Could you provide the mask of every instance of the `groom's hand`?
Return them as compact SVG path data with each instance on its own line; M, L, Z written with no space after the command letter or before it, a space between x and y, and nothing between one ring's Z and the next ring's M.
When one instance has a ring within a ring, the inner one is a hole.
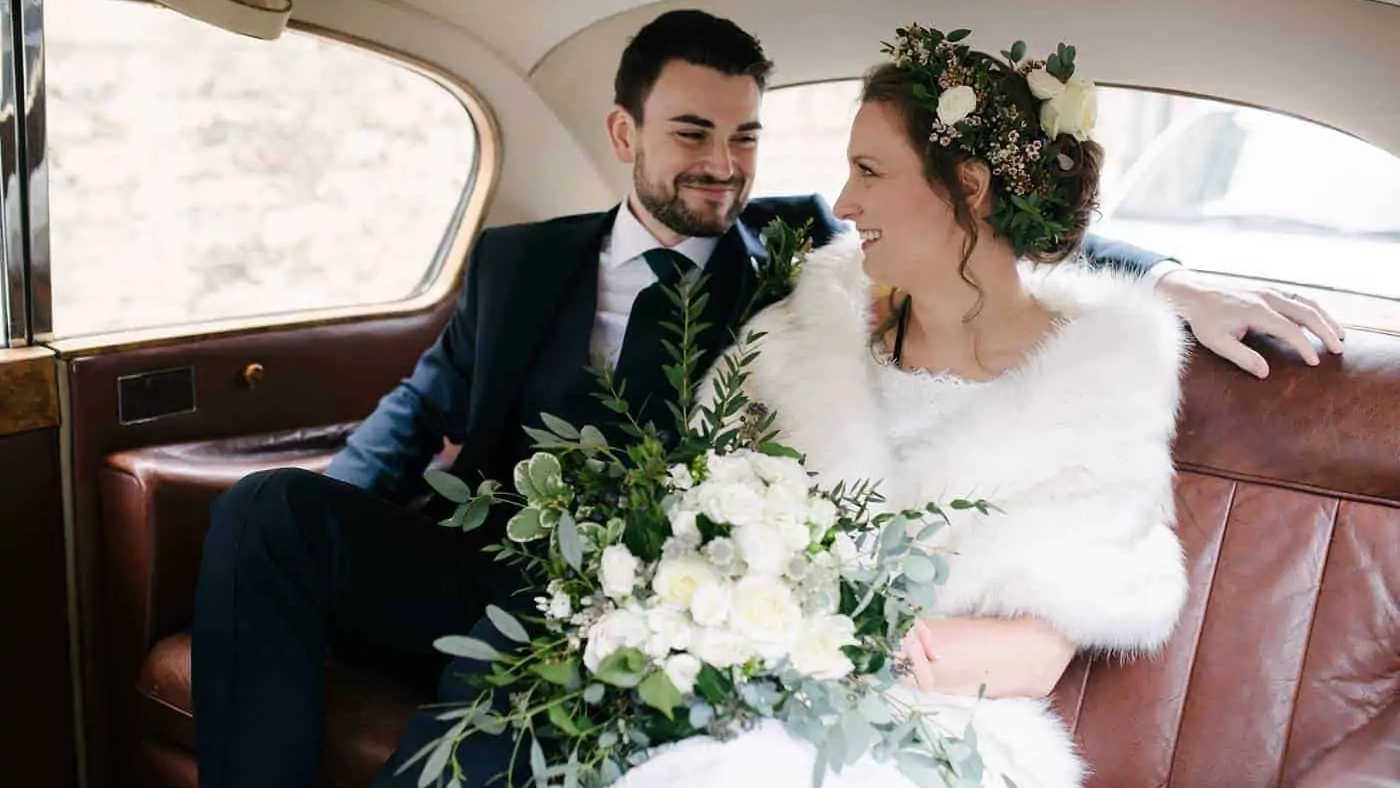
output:
M1344 331L1336 320L1315 302L1302 296L1273 288L1226 288L1211 284L1202 276L1185 268L1167 273L1156 285L1157 292L1171 301L1202 345L1259 378L1267 377L1269 368L1264 358L1241 341L1250 330L1276 337L1294 348L1309 365L1319 364L1318 354L1304 329L1317 337L1331 353L1341 354Z

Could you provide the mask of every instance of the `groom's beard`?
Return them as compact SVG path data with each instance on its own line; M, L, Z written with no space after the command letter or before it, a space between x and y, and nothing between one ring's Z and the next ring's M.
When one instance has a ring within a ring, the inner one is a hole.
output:
M652 182L647 176L644 157L639 152L634 169L634 189L640 202L654 218L678 234L690 237L712 237L724 234L742 211L747 198L748 184L744 174L737 174L730 180L719 180L701 175L681 174L670 184ZM686 204L679 189L684 185L707 186L727 186L734 190L734 201L722 216L695 211Z

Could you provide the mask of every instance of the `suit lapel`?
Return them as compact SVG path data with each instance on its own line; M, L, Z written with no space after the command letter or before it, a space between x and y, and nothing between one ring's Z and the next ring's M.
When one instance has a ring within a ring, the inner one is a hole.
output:
M739 329L744 310L754 296L758 285L757 267L767 261L767 253L757 234L752 232L740 219L722 238L715 252L716 259L723 255L741 257L740 276L736 296L723 318L726 339Z
M477 422L490 429L507 417L523 382L523 377L551 329L582 267L597 264L603 240L616 215L615 208L596 217L559 228L550 233L540 233L532 239L514 269L503 299L503 306L490 330L477 339L483 344L484 368L481 379L491 383L483 396Z

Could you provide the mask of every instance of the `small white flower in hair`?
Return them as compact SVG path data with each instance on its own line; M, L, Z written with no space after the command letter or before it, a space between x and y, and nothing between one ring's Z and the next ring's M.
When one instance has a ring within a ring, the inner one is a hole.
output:
M939 98L937 116L942 123L949 126L963 120L973 113L977 107L977 95L971 86L961 85L946 90Z

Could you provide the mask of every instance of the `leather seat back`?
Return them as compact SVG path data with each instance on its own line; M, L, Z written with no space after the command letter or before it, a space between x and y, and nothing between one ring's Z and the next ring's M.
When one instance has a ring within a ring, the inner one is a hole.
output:
M1120 667L1105 660L1078 663L1057 690L1057 700L1095 770L1091 786L1179 786L1192 788L1293 785L1335 745L1400 701L1400 405L1400 338L1352 331L1344 358L1327 360L1320 370L1275 365L1274 380L1253 381L1214 358L1199 357L1191 364L1176 454L1180 471L1177 484L1178 532L1187 551L1192 593L1173 640L1159 656Z

